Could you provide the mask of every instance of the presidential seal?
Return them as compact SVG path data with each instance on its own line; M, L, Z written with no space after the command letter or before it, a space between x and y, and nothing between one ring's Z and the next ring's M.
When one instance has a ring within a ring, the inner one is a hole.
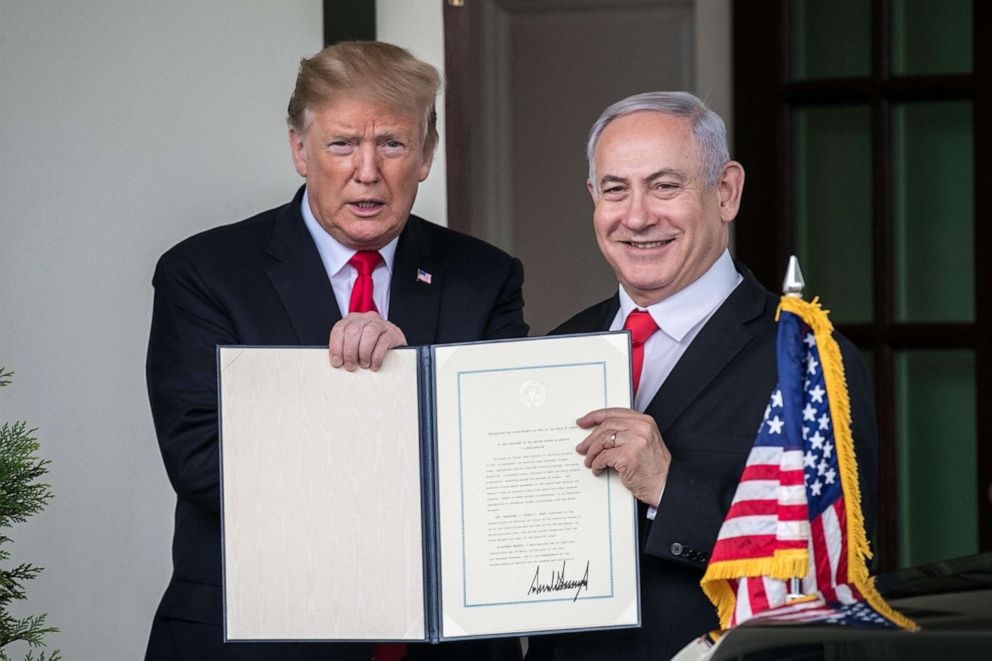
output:
M535 380L528 380L521 385L519 391L519 397L524 406L529 407L536 407L541 405L544 401L546 397L546 390L543 384Z

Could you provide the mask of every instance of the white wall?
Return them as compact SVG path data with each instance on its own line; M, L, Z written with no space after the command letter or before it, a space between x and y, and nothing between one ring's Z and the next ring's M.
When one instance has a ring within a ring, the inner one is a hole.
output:
M420 59L433 65L444 75L443 6L441 0L376 0L377 38L404 47ZM438 224L447 225L444 91L443 87L436 102L440 138L429 178L420 186L413 212Z
M17 371L13 385L0 391L0 420L24 419L37 428L43 455L52 459L50 478L56 497L46 511L9 531L15 561L31 561L46 569L29 587L28 612L49 612L50 622L63 630L48 640L73 660L137 659L142 655L154 609L169 578L173 496L156 446L144 384L143 363L151 309L151 274L157 256L175 242L200 229L238 219L288 200L299 184L286 144L285 111L299 59L321 48L321 3L317 0L169 0L100 0L0 0L0 364Z
M696 35L695 62L696 81L695 90L698 96L725 120L732 144L733 125L732 102L732 12L729 0L696 0L694 26Z

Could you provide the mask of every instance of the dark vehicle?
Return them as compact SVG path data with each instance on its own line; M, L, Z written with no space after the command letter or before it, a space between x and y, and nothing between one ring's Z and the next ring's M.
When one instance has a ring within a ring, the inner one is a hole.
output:
M885 660L992 661L992 553L988 553L891 572L879 576L876 585L879 591L894 608L913 620L921 627L919 631L861 629L842 626L745 623L727 635L712 657L713 661L866 661Z

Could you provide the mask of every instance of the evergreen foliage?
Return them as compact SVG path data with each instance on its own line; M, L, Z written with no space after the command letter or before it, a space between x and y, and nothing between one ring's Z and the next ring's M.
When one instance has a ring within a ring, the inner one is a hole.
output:
M4 422L0 427L0 530L5 530L15 523L24 522L28 517L41 511L52 497L50 485L39 481L48 471L49 461L36 458L35 453L40 446L34 436L35 429L29 429L24 421L10 423ZM12 602L25 599L26 593L23 583L36 577L43 570L26 562L9 569L0 566L0 661L11 661L5 649L12 643L23 642L30 647L24 661L59 661L62 657L58 649L47 655L43 652L36 658L33 654L33 648L45 646L43 639L46 634L57 632L57 628L46 625L46 614L28 616L21 618L14 617L7 610ZM0 533L0 564L9 559L11 553L3 547L12 541L9 537ZM0 366L0 387L8 386L12 373Z

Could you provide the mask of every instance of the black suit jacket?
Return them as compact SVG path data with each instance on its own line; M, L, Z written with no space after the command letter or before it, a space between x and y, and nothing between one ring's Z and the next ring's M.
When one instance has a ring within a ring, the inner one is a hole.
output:
M302 187L290 203L234 224L212 229L179 243L160 258L154 276L155 297L146 368L150 402L162 456L177 497L173 550L174 573L158 610L159 616L214 625L222 624L219 469L216 346L227 344L266 345L326 345L332 325L341 318L329 279L301 214ZM398 240L391 283L389 319L402 329L410 345L525 336L528 329L522 318L522 267L519 261L483 242L411 216ZM432 275L430 284L417 281L418 268Z
M715 609L699 587L709 555L729 506L777 377L775 313L779 299L761 286L746 268L738 265L744 279L701 330L644 412L654 418L673 459L655 521L644 518L645 506L640 506L640 570L642 609L642 628L532 638L528 659L660 660L670 658L692 639L718 627ZM852 428L859 462L867 530L873 530L876 498L877 443L870 385L860 354L847 340L839 336L852 404ZM569 319L552 333L569 333L608 330L620 306L617 294Z

